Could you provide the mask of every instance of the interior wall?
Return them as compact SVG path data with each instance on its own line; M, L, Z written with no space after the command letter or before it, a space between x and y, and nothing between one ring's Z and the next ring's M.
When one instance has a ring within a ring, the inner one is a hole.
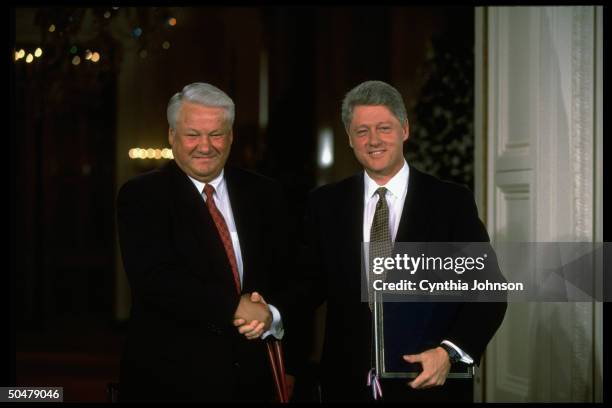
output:
M601 176L601 159L596 142L598 131L602 125L601 108L596 102L602 88L595 75L602 67L596 35L598 27L595 7L488 7L484 13L487 68L483 80L487 88L483 98L478 94L486 126L487 177L487 223L493 242L598 242L599 218L595 215L602 202L595 183ZM485 402L591 402L599 399L597 389L601 387L602 376L598 375L602 359L594 345L601 341L601 320L597 318L598 302L510 302L504 323L487 350ZM512 280L513 271L505 271L507 279Z

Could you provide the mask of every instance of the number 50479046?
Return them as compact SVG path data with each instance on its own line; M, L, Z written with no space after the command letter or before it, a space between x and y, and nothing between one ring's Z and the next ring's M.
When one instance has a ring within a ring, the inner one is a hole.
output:
M59 401L63 400L63 391L62 387L0 387L0 401L25 401L48 400L52 400Z

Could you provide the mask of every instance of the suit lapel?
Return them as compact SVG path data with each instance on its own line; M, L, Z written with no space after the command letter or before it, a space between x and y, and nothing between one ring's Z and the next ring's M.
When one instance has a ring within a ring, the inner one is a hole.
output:
M224 247L212 218L200 193L184 172L172 160L165 169L170 172L175 190L174 198L176 202L175 210L179 218L181 231L191 231L196 239L194 247L197 248L193 256L197 258L193 261L197 264L210 261L210 267L201 269L209 271L218 271L228 282L232 287L234 286L231 269Z
M425 180L423 174L411 166L409 176L408 189L401 216L395 242L428 242L430 238L430 221L429 215L431 212L430 193ZM413 334L400 346L396 341L393 347L412 353L421 351L420 345L424 340L427 325L431 324L433 310L436 304L431 302L399 302L395 303L387 303L383 305L386 318L401 323L402 331ZM401 279L403 272L395 272L390 275L392 280Z
M401 215L395 242L425 242L427 237L428 230L427 225L428 221L426 215L430 212L426 211L428 206L427 193L423 186L421 173L410 165L410 172L408 185L408 189Z
M342 207L346 209L347 216L346 220L349 227L348 231L350 231L349 235L353 240L350 244L350 248L359 248L360 252L363 240L363 224L364 202L364 187L363 172L358 173L360 174L354 176L349 187L349 194L346 195L347 201Z
M177 204L175 208L180 209L180 213L184 220L191 220L186 222L194 233L200 243L203 245L205 241L204 231L215 228L213 221L207 211L203 211L205 205L200 194L191 181L174 162L170 162L168 166L168 170L171 174L174 180L172 184L176 190L175 199ZM197 219L200 222L192 222Z
M369 319L369 311L368 304L361 301L361 293L366 293L367 289L366 285L367 281L366 275L366 271L363 267L363 255L362 251L363 245L364 185L364 173L361 172L352 178L348 187L349 192L341 195L347 200L340 203L339 213L345 212L346 217L344 217L345 223L341 229L348 232L345 253L342 259L351 261L346 270L351 276L346 277L345 282L351 282L351 293L357 298L351 298L351 302L356 300L360 302L362 307L361 310L364 319ZM359 279L355 274L355 270L360 272Z

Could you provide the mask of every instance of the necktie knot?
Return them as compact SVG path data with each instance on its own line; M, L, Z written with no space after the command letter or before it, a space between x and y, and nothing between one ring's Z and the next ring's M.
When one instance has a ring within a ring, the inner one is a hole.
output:
M215 190L213 186L210 184L206 184L203 190L205 195L207 199L207 201L212 199L212 196Z
M387 191L388 190L384 187L380 187L376 190L376 194L378 194L380 198L380 199L384 199Z

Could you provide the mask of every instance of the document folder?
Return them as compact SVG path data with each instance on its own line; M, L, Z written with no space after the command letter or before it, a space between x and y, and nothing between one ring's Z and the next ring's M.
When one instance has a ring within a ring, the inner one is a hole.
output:
M440 344L454 318L451 303L445 302L438 303L430 302L395 302L387 303L383 302L380 294L376 294L373 306L375 337L374 342L377 374L382 378L415 378L420 372L422 366L418 363L412 364L405 361L402 356L408 354L416 354L435 347ZM463 363L457 363L452 365L447 378L471 378L474 374L474 367Z

